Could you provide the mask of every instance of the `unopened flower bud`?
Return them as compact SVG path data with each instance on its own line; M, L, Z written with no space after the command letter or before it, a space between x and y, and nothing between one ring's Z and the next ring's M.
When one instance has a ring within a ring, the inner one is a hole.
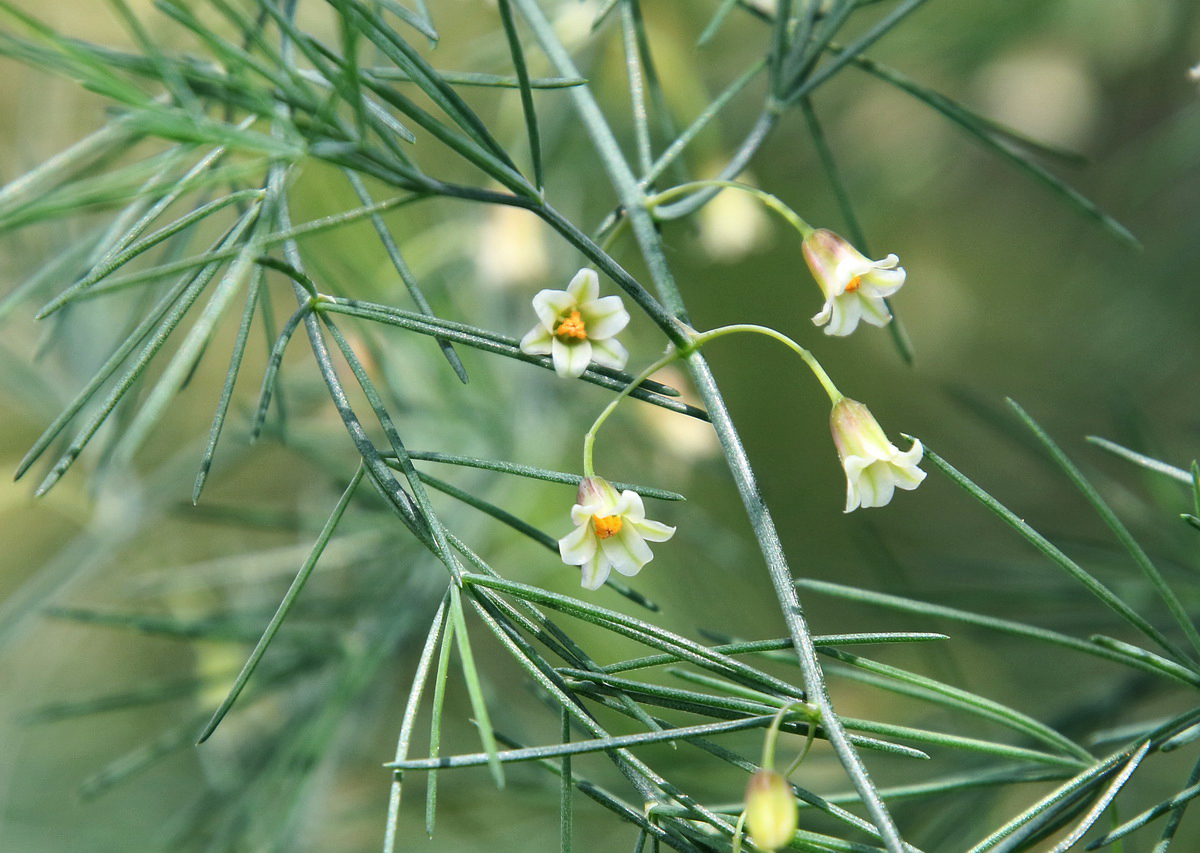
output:
M762 851L774 851L786 846L791 842L798 828L798 808L792 788L783 775L774 770L760 769L751 776L746 789L746 824L751 841Z

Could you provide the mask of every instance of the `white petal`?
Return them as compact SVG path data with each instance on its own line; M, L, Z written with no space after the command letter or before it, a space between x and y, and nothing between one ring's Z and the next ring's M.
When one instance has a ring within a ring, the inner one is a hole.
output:
M629 521L635 530L646 540L652 542L660 542L668 540L674 535L676 528L656 521L646 519L639 521Z
M553 332L561 317L577 307L577 300L567 291L545 289L535 295L532 302L533 307L541 322L549 332Z
M868 457L860 456L847 456L842 462L847 478L847 499L845 512L849 513L860 506L865 506L864 497L861 490L861 486L865 470L871 465L874 460Z
M599 292L599 282L597 273L593 270L588 268L582 268L576 274L568 285L567 291L576 303L583 303L595 300Z
M599 340L591 339L592 347L592 360L604 366L619 370L625 367L628 361L629 354L626 348L614 338Z
M893 466L893 474L896 487L905 490L913 490L926 478L926 472L918 468L912 467L901 467Z
M861 498L857 489L855 479L847 476L847 498L844 512L848 513L858 508L861 504Z
M611 570L611 564L602 554L597 554L594 559L590 560L582 565L581 585L585 588L591 590L599 589L607 579Z
M909 490L915 489L926 477L926 472L916 467L923 455L923 448L919 440L914 440L913 448L898 455L893 462L894 475L897 487L902 489Z
M535 355L549 355L552 351L552 332L539 323L522 338L519 347L523 353Z
M919 439L914 439L912 447L909 450L902 453L897 457L897 463L905 466L914 467L920 462L923 456L923 447Z
M617 504L614 510L614 514L618 514L627 520L639 522L645 519L644 505L641 496L632 490L626 490L621 493Z
M858 301L859 307L864 321L878 327L886 326L893 318L882 297L869 294L864 294L860 291Z
M643 565L651 560L653 555L649 547L632 526L624 525L617 534L601 541L600 546L604 554L612 563L615 570L623 575L630 576L636 575Z
M580 376L586 370L591 359L592 347L589 341L574 341L568 344L556 337L552 341L552 352L555 369L559 376L565 378L572 378Z
M865 456L849 456L841 461L848 477L853 480L857 480L866 468L875 461L873 458Z
M825 302L821 311L811 319L814 324L819 326L827 324L831 319L833 310L834 298L830 297Z
M630 321L630 315L624 307L620 296L612 295L579 304L580 313L585 325L588 336L593 339L601 339L610 338L620 332Z
M905 283L906 273L903 268L891 269L882 269L876 268L867 273L863 274L861 281L861 288L878 296L889 296L897 291ZM896 256L889 256L892 260Z
M851 334L858 325L861 311L860 306L860 300L852 295L849 298L845 296L833 298L831 321L825 329L826 335L843 336Z
M890 464L883 462L878 462L865 469L858 483L861 494L861 503L864 508L883 506L890 502L894 492L895 482Z
M598 542L589 524L585 523L576 527L573 531L559 540L558 544L562 561L569 565L582 565L593 558L597 552Z

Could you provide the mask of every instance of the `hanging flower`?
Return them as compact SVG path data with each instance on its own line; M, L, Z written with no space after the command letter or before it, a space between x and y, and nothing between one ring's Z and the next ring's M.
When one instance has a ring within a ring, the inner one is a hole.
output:
M592 361L605 366L621 370L628 360L628 351L613 337L628 324L630 317L618 295L598 298L599 282L596 271L584 268L577 273L564 291L546 289L539 292L533 299L533 307L540 321L520 342L521 352L537 355L551 355L556 372L563 378L580 376Z
M890 254L883 260L872 262L837 234L825 229L818 229L808 234L802 245L804 255L810 269L826 297L823 308L813 319L814 324L825 327L826 334L844 336L853 332L861 319L873 325L882 327L892 319L884 298L896 292L904 283L906 275L896 255Z
M775 851L790 844L798 828L798 808L792 788L783 775L776 771L764 768L757 771L751 776L747 786L745 801L745 823L752 842L760 851Z
M885 506L890 501L896 488L907 490L915 489L927 475L917 467L923 455L923 447L917 439L908 451L902 452L891 443L874 417L866 406L844 396L834 405L831 416L831 426L834 442L847 477L847 498L845 512L850 512L859 507Z
M646 543L666 541L674 534L675 528L646 518L641 496L629 489L619 493L607 480L593 476L582 479L571 516L576 528L558 542L563 563L582 567L582 587L594 590L603 584L613 569L626 576L636 575L654 556Z

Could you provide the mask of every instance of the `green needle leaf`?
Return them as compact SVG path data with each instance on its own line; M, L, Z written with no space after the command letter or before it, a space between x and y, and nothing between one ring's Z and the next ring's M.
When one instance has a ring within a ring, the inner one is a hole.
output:
M1082 568L1014 513L954 468L935 452L926 449L926 458L931 464L1019 533L1037 549L1061 568L1120 616L1176 658L1184 661L1188 658L1180 652L1175 645L1100 581Z
M1096 490L1047 433L1011 398L1007 403L1040 441L1053 459L1112 531L1157 592L1196 651L1200 653L1200 634L1180 601L1146 553ZM1195 659L1186 655L1182 650L1175 649L1173 653L1179 662L1195 670Z
M457 585L452 585L450 591L450 620L456 624L455 636L464 678L491 773L497 787L504 788L505 777L498 753L498 747L490 721L490 717L469 640L461 603L461 594Z
M447 618L441 639L431 709L429 756L432 761L440 757L442 721L446 688L449 678L449 665L451 648L456 627L456 619ZM431 769L426 781L425 829L428 836L432 837L435 823L437 788L438 779L436 769ZM449 604L448 597L444 602L443 608Z
M1067 204L1089 218L1093 219L1107 231L1131 247L1140 249L1141 243L1127 228L1087 198L1003 138L1013 134L996 128L994 124L978 116L946 97L924 87L897 71L861 56L854 55L851 60L858 66L927 104L961 127L988 149L1015 166L1062 198ZM837 49L842 58L852 58L849 50Z
M217 404L205 449L202 456L193 489L192 502L197 504L211 468L217 444L223 428L248 341L250 330L258 301L258 296L262 281L262 272L260 267L255 269L248 293L242 318L230 357L230 362L220 397Z
M544 176L541 147L540 133L532 96L532 88L524 54L511 5L510 0L499 0L498 7L509 49L517 77L531 158L535 186L540 193L544 187Z
M499 460L489 460L472 457L428 451L409 450L408 454L412 459L488 470L550 482L578 486L583 479L582 475L555 471ZM632 490L645 497L671 501L687 500L684 495L647 486L612 480L611 484L619 490Z
M446 610L447 598L444 597L435 615L422 650L406 703L396 749L395 762L406 761L422 696L429 678L434 653L443 641L443 632L452 629L446 627ZM401 774L397 773L391 787L383 853L395 853L397 826L402 789Z
M1185 806L1200 793L1200 762L1197 762L1188 778L1188 786L1167 800L1143 812L1123 823L1089 845L1086 849L1093 850L1109 845L1165 814L1172 813L1172 822L1176 823L1182 816ZM1163 838L1169 838L1175 830L1169 826L1164 829ZM1160 843L1154 850L1159 851L1165 850L1165 845Z
M1103 438L1095 436L1088 436L1086 440L1113 454L1126 459L1147 469L1170 477L1184 483L1194 486L1194 479L1192 474L1185 470L1129 449Z
M292 608L339 524L364 475L365 469L361 463L319 535L308 557L304 562L230 690L201 733L196 743L203 743L211 736L234 704L256 669L263 656Z

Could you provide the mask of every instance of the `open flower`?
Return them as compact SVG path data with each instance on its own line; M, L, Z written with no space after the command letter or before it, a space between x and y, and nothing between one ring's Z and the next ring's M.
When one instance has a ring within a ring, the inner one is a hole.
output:
M747 787L745 802L745 823L752 842L760 851L775 851L790 844L795 836L798 826L798 808L792 788L783 775L776 771L764 768L758 770L750 777Z
M866 406L844 396L834 405L831 416L831 427L834 441L847 477L847 498L845 512L850 512L859 507L885 506L890 501L896 488L907 490L915 489L927 475L917 467L923 455L923 447L917 439L908 451L902 452L891 443L874 417Z
M538 324L520 341L521 352L537 355L551 355L556 372L564 378L580 376L592 361L617 369L623 368L628 360L628 351L613 337L628 324L630 317L618 295L598 298L599 282L596 271L585 268L576 273L565 291L545 289L534 296L532 305L539 318Z
M880 327L891 321L891 314L883 299L897 291L904 283L906 274L894 253L879 261L870 260L837 234L825 229L817 229L803 240L802 249L810 269L826 297L823 309L812 319L815 324L825 326L825 334L844 336L854 331L860 319Z
M664 542L674 534L675 528L646 518L642 498L629 489L620 493L607 481L598 477L585 477L581 482L571 517L577 528L559 541L560 556L566 564L582 567L582 587L594 590L603 584L613 569L626 576L636 575L654 556L646 542Z

